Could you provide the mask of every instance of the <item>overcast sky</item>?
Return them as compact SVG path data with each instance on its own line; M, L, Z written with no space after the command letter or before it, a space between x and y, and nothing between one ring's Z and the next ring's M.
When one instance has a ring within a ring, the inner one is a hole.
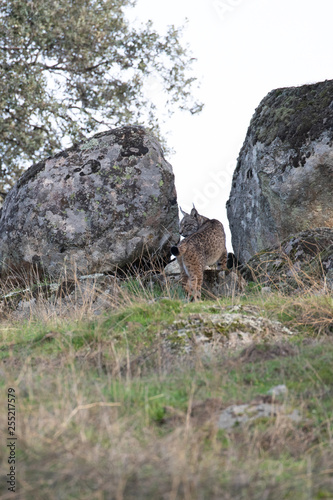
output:
M174 169L179 205L188 212L194 202L200 213L222 220L226 230L228 251L232 250L225 205L229 195L233 170L251 118L261 99L272 89L287 86L296 86L333 78L332 36L333 0L167 0L139 0L134 14L141 21L152 20L157 31L163 33L169 24L181 25L187 17L188 23L184 39L188 42L197 61L195 67L196 75L201 79L201 87L198 96L205 104L204 110L198 117L179 112L166 122L166 130L170 130L169 143L176 153L169 159Z

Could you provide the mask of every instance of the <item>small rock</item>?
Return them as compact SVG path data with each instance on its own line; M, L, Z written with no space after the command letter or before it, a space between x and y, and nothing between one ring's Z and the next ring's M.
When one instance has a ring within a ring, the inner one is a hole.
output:
M218 428L227 430L232 428L236 425L240 425L264 417L268 418L275 417L278 415L283 415L293 421L298 422L302 419L298 410L288 411L283 405L279 405L267 403L254 404L233 405L222 411L218 420Z
M165 266L164 271L165 275L168 276L175 276L180 275L180 268L178 263L176 259L175 259Z
M23 300L19 302L17 309L22 311L27 310L31 310L35 308L36 303L36 299L34 298L30 299L32 300Z
M288 391L286 385L282 384L283 385L279 385L272 388L267 392L267 394L272 396L275 397L286 394Z

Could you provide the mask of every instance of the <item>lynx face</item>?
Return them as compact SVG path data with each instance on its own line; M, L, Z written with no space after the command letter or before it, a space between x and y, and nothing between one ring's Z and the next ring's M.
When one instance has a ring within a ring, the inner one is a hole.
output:
M180 223L180 231L179 231L181 236L185 237L189 236L198 230L206 220L210 220L208 218L200 215L197 211L194 206L189 215L180 208L183 215L183 218Z
M195 300L200 298L203 279L203 274L205 267L214 264L218 262L223 269L226 268L227 256L227 252L225 244L225 235L222 223L215 219L209 219L206 217L199 215L195 208L193 208L190 215L183 212L184 218L180 224L180 233L186 237L181 241L179 245L171 247L171 253L176 256L181 270L181 280L184 287L189 296Z

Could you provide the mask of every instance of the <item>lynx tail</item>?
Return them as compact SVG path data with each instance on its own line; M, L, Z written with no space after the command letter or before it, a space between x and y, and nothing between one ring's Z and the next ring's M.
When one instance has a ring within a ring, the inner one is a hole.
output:
M172 246L171 248L171 252L174 256L178 256L180 254L179 250L177 246Z

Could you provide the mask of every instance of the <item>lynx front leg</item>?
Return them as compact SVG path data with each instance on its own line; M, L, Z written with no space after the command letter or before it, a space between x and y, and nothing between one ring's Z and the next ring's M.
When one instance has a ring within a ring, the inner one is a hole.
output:
M183 263L183 258L181 257L177 257L177 259L180 269L180 281L185 291L187 290L188 281L188 277L187 270Z

